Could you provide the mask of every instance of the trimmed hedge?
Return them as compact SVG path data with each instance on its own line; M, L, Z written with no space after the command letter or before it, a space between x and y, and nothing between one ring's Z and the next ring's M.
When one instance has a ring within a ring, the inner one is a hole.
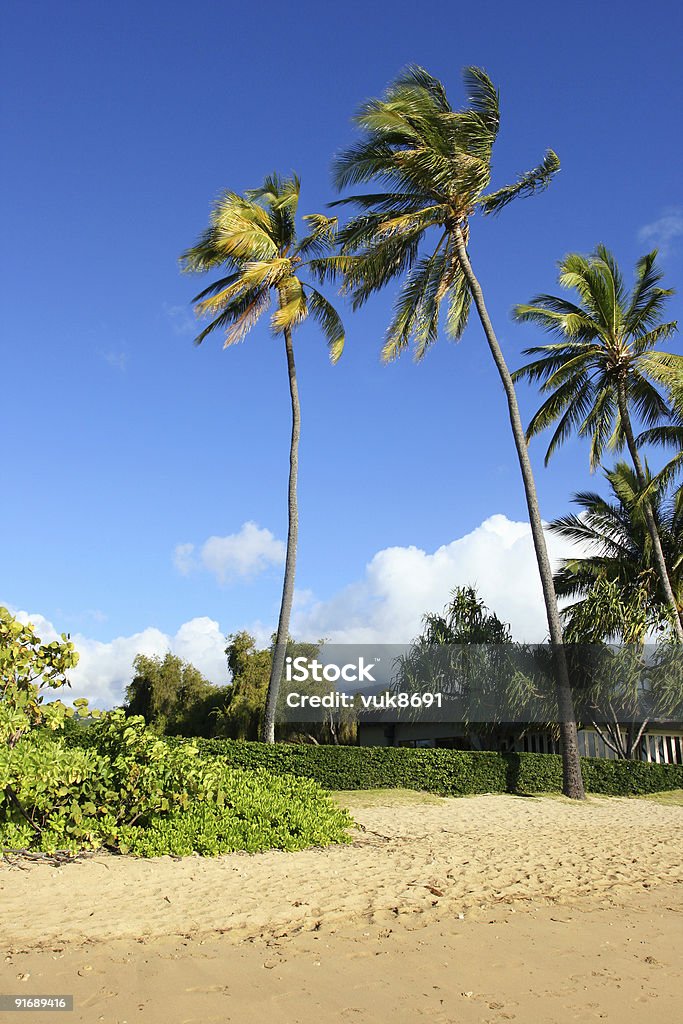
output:
M562 765L560 756L551 754L475 752L427 748L332 746L285 744L269 745L255 742L220 739L192 739L203 756L219 756L230 768L263 769L277 775L285 773L314 780L328 790L403 788L428 791L443 795L460 795L511 792L562 792ZM683 765L660 765L633 761L582 758L582 771L587 792L616 796L631 796L683 788ZM181 738L172 738L172 744L189 742Z

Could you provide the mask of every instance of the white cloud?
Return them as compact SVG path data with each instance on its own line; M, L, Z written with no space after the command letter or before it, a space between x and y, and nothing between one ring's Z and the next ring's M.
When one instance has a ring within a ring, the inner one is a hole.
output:
M128 359L127 352L110 350L99 353L103 360L111 367L121 372L125 372L127 367Z
M373 555L362 576L325 601L316 600L309 590L296 593L291 633L300 640L326 638L339 643L405 643L419 633L424 612L442 610L455 586L472 584L490 608L511 625L515 640L543 642L548 632L529 524L493 515L468 534L429 553L415 546L386 548ZM79 666L71 673L72 687L68 697L87 696L94 706L111 707L120 703L131 676L132 661L137 653L162 656L169 650L198 667L215 685L227 683L226 638L217 621L207 617L198 617L182 624L173 636L153 627L103 643L76 632L71 638L80 654ZM217 571L245 571L268 552L282 559L284 545L252 524L246 524L235 537L247 538L246 549L253 554L235 556L233 544L210 546ZM19 619L33 622L43 642L58 638L53 624L40 615L17 612ZM577 546L549 534L547 538L552 561L579 553ZM268 644L275 624L259 621L246 625L260 647ZM243 623L230 623L229 633L245 627ZM222 542L235 538L210 538ZM263 533L271 539L264 545Z
M164 302L163 310L169 322L174 333L178 335L194 335L200 333L195 320L185 305L171 305Z
M537 570L530 528L527 523L511 521L503 515L493 515L470 533L430 553L414 546L388 548L376 553L366 567L363 577L327 600L307 605L293 616L292 634L303 639L324 637L336 642L407 643L420 631L422 615L428 611L441 611L455 586L473 585L487 605L503 620L510 623L515 640L541 642L547 637L547 627L541 588ZM576 554L577 548L566 541L548 534L547 539L552 560Z
M666 254L671 250L673 241L677 238L683 236L683 207L670 207L656 220L640 228L638 235L639 241L657 247L662 254Z
M226 638L221 630L218 622L208 617L204 616L195 618L181 625L172 640L172 652L195 666L211 681L217 684L225 684L228 680L228 672L225 652Z
M193 556L195 545L191 543L185 543L176 545L173 554L173 561L176 568L182 575L188 575L196 566L196 562Z
M132 665L135 655L163 656L169 651L192 663L213 683L223 686L228 680L228 670L224 650L226 641L218 622L206 617L197 617L183 624L173 636L152 626L132 635L118 637L106 642L95 640L79 633L72 634L71 638L80 656L78 666L68 674L72 687L60 695L68 702L79 696L86 696L94 707L109 708L121 703L126 686L132 677ZM16 616L23 622L32 622L43 643L59 638L53 624L42 615L16 611Z
M237 579L250 579L273 566L281 565L285 558L285 543L274 536L268 529L262 528L253 522L246 522L237 533L221 537L214 535L205 541L199 552L195 556L195 545L187 543L177 545L173 554L174 565L184 576L201 567L214 575L220 584L224 584Z

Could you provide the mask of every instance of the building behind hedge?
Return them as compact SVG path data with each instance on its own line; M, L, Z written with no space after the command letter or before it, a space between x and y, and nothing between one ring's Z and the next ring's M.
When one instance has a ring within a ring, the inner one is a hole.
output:
M358 723L358 743L362 746L385 746L509 752L560 753L559 739L552 731L535 728L522 730L498 726L491 730L483 729L479 732L463 730L462 725L436 722L397 721L386 724L368 715ZM635 759L650 763L683 765L683 723L663 723L645 731L635 753ZM579 732L579 748L581 756L614 759L618 756L594 728L581 728Z

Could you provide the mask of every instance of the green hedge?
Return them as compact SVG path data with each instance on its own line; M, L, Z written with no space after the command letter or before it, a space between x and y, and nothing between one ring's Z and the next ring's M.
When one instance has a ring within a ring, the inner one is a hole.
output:
M337 790L404 788L423 790L445 795L510 792L562 792L562 767L559 755L523 753L470 752L429 748L325 746L285 744L268 745L254 742L219 739L192 739L203 756L219 756L231 767L254 769L261 768L278 775L284 773L313 779L326 789ZM629 796L683 788L683 766L663 765L582 757L584 784L588 792L619 796ZM188 742L176 737L171 743Z

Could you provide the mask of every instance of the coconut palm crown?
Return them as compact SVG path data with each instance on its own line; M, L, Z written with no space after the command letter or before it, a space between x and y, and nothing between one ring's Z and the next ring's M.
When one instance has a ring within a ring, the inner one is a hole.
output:
M514 199L545 187L559 167L557 155L549 149L540 165L519 178L514 184L489 192L492 150L500 126L499 95L484 70L470 66L462 72L469 102L465 110L452 109L442 83L421 67L410 66L391 84L382 98L365 102L354 119L363 137L335 158L334 179L339 189L371 182L382 191L355 195L338 202L352 204L361 211L340 231L341 255L327 264L322 273L343 272L345 291L351 294L355 309L394 278L407 273L396 303L383 351L384 359L393 359L413 340L417 359L437 339L441 309L445 309L446 334L458 340L467 324L471 295L458 253L457 234L467 242L469 220L478 209L485 214L496 213ZM435 242L421 255L420 246L429 236L432 228Z
M581 305L552 295L539 295L529 304L515 307L515 316L519 321L535 323L562 340L524 350L526 354L540 356L516 372L515 377L540 382L541 392L550 393L527 427L527 439L557 423L546 454L546 463L554 451L573 431L591 438L590 463L592 470L600 463L605 447L618 450L626 444L636 473L646 524L650 535L655 565L672 617L676 639L683 644L683 623L672 586L662 544L648 494L648 481L635 436L632 419L634 414L649 430L671 416L665 395L679 392L683 378L683 357L657 349L658 342L671 337L677 329L676 321L660 322L665 302L672 292L659 286L662 275L656 264L656 250L642 257L637 263L634 287L629 295L614 256L601 244L590 256L571 253L560 262L560 284L577 292Z
M307 215L302 218L309 231L301 238L297 238L296 221L301 183L296 175L286 179L274 174L266 178L262 186L241 195L227 190L220 196L211 212L210 223L195 245L181 255L181 266L185 271L202 272L223 268L229 271L194 298L196 316L211 319L195 340L198 345L213 331L224 330L224 347L240 342L277 298L277 306L269 319L275 334L294 328L310 316L317 321L327 341L332 361L338 360L344 345L344 330L340 317L326 298L301 276L305 271L317 278L316 262L334 245L337 220L320 214Z
M623 608L642 607L646 613L642 626L665 625L669 622L667 603L656 572L650 535L640 499L641 492L635 471L624 461L604 473L611 492L609 499L590 491L575 493L573 501L580 511L560 517L549 524L549 531L586 547L587 554L563 560L554 578L557 596L576 598L578 603L565 608L564 615L570 627L581 604L594 593L596 585L603 581L613 586ZM653 484L651 504L669 571L670 578L679 611L683 606L683 491L668 497L664 486L652 479L646 467L647 480Z
M593 470L600 464L606 447L619 450L626 441L630 408L648 429L669 418L669 407L660 389L683 375L683 357L659 350L656 346L676 333L677 321L662 322L662 315L667 298L674 292L658 286L663 274L656 265L656 249L637 262L634 287L629 294L613 254L603 245L598 245L594 253L587 256L575 253L568 254L559 264L559 283L578 294L578 302L542 293L528 303L516 306L513 314L518 321L535 323L558 341L525 349L525 354L538 357L515 372L514 377L540 383L542 392L549 395L528 424L527 435L529 439L551 426L556 426L546 452L546 462L575 429L579 436L590 438L590 465Z

